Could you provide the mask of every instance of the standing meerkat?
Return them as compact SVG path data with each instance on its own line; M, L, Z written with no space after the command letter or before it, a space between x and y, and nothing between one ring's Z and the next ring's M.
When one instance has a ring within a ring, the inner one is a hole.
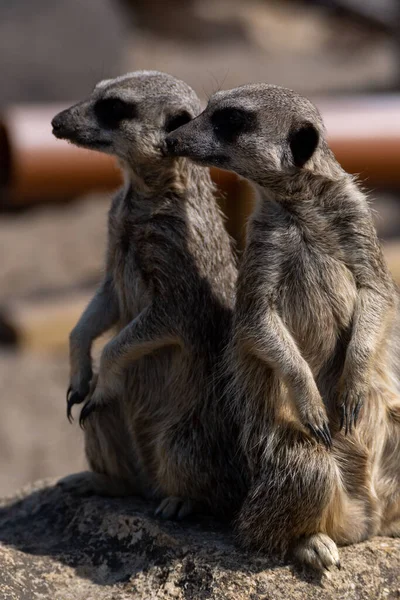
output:
M230 169L253 182L258 202L248 225L247 242L239 272L233 334L227 358L233 375L232 395L235 410L242 425L242 443L254 482L238 518L239 532L244 543L269 551L285 552L291 549L299 560L321 569L340 564L336 545L356 542L378 533L400 535L400 399L392 368L395 357L393 329L397 303L396 289L385 263L366 199L352 176L343 171L327 145L323 122L313 103L289 90L261 83L214 94L202 115L167 136L170 155L190 157L198 163Z
M84 402L79 421L86 424L86 453L92 472L70 476L63 484L79 490L116 495L138 493L164 499L157 510L164 517L185 516L197 502L224 514L238 507L242 493L240 468L233 458L239 454L232 427L226 418L217 366L229 336L237 273L230 239L225 229L208 170L195 165L188 160L165 156L165 138L168 133L200 112L200 103L192 89L183 82L163 73L142 71L99 83L88 99L58 114L52 121L54 134L79 146L104 152L117 157L125 175L125 185L114 198L109 214L106 268L102 284L70 335L70 386L67 397L69 417L74 404ZM103 349L97 378L92 377L91 347L94 339L115 325L118 332Z

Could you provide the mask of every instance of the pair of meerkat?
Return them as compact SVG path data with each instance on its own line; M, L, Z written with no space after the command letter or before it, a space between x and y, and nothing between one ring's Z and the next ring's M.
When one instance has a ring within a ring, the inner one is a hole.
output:
M196 96L185 84L161 73L143 72L99 84L88 100L58 115L53 122L55 134L77 144L117 155L127 178L124 189L114 199L109 218L109 241L104 282L71 335L71 382L67 406L86 401L80 419L86 420L86 452L93 472L70 477L64 484L78 490L115 494L138 493L164 499L158 510L164 517L183 516L198 502L224 514L240 510L237 523L241 539L249 545L272 551L292 550L301 561L323 569L340 562L335 542L350 543L377 533L399 534L399 399L391 364L395 351L391 330L397 302L395 290L383 260L367 204L352 178L341 170L327 146L321 117L311 103L290 91L266 85L250 86L214 95L202 116ZM249 225L247 245L241 264L233 313L236 273L231 247L215 202L208 171L188 161L231 169L253 181L260 199ZM91 347L93 340L115 324L119 331L103 351L98 379L92 376Z
M79 493L91 492L110 495L138 494L161 501L156 512L166 518L183 517L197 506L205 507L225 516L237 511L245 494L245 473L240 465L237 432L228 420L219 363L230 334L237 273L232 245L219 210L209 172L186 159L166 156L165 140L168 133L200 113L200 102L193 90L183 82L160 72L142 71L99 83L87 99L58 114L52 121L54 135L86 148L100 151L116 156L125 175L125 184L112 201L108 222L108 241L104 279L70 336L70 385L67 395L69 418L74 404L85 402L80 414L80 424L85 423L85 449L91 471L69 476L60 483ZM91 350L94 339L114 327L115 334L102 351L98 375L93 376Z
M353 178L340 167L327 144L323 122L314 104L292 91L265 84L255 84L213 94L204 113L166 137L169 154L188 158L203 166L215 166L234 171L252 182L257 196L256 207L248 225L247 241L239 270L232 336L226 355L226 369L230 372L228 396L240 427L241 444L251 475L250 490L239 513L237 529L244 544L272 552L292 551L301 561L322 569L340 565L337 545L361 541L375 534L400 536L400 396L395 374L398 297L379 244L366 197Z

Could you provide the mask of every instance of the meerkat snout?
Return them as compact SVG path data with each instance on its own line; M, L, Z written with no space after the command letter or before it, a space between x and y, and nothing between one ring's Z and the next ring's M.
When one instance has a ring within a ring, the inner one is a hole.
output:
M63 139L76 145L91 149L107 152L112 143L112 138L109 132L100 126L96 119L90 100L73 105L73 106L62 111L55 116L51 123L53 128L52 132L55 137L59 139Z
M67 139L73 135L73 131L74 129L71 117L71 109L66 109L57 114L51 121L53 135L59 139Z

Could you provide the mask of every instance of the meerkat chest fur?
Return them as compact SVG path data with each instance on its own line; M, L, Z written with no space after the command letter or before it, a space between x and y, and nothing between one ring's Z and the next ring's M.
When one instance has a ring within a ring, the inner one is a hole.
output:
M135 238L137 234L138 218L140 224L140 216L133 211L129 199L129 192L122 190L114 200L109 215L109 254L110 266L118 299L122 327L138 315L151 301L151 292L141 270L139 254L135 251Z
M343 231L345 225L339 223L339 213L331 207L326 206L323 201L305 198L301 203L287 205L283 202L265 199L259 204L249 225L249 241L244 259L246 264L241 271L246 277L250 272L260 283L263 302L273 303L284 323L294 338L303 356L307 360L316 376L331 359L337 348L338 339L345 339L351 327L357 292L357 288L346 246L343 242ZM248 284L244 281L242 285L245 290Z
M180 322L181 334L190 347L210 357L219 351L229 328L237 273L229 238L216 202L212 185L207 176L200 171L202 194L200 202L200 191L188 188L182 192L171 190L145 197L137 194L132 186L121 192L114 201L109 217L109 240L112 269L123 321L128 322L155 300L162 311L168 304L168 314L174 313ZM191 178L196 182L196 170Z

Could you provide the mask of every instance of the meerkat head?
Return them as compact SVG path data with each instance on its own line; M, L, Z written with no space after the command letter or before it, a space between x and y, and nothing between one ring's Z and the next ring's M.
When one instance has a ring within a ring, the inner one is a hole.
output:
M192 121L178 129L167 137L167 151L173 155L186 156L203 165L216 166L231 170L261 185L278 174L291 173L297 169L310 168L326 150L325 133L322 120L315 106L308 100L290 90L266 84L253 84L243 86L232 90L216 92L211 98L204 112Z
M129 165L152 163L165 160L165 138L168 133L193 119L200 111L200 103L194 91L183 82L167 74L153 71L139 71L110 80L106 80L98 83L88 98L57 114L52 121L53 133L57 138L65 139L76 145L114 155Z

